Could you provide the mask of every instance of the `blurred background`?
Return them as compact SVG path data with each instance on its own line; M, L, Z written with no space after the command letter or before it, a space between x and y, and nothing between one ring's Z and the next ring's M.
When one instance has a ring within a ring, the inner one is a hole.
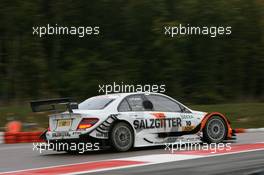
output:
M55 1L47 0L33 0L27 1L11 0L0 0L0 129L4 130L6 123L12 120L18 120L23 122L24 130L38 129L47 127L48 121L44 114L31 114L28 102L33 99L60 97L72 97L79 101L98 94L98 84L110 84L114 82L128 84L166 84L166 94L198 110L225 112L236 127L258 127L264 125L264 0L215 0L211 1L203 0L91 0L59 0ZM164 35L164 26L169 25L175 26L179 24L194 26L232 26L232 35L213 38L206 36L193 36L189 35L172 38ZM40 37L32 35L32 26L46 26L47 24L65 26L100 26L100 36L87 36L83 38L69 35L62 36L58 35Z

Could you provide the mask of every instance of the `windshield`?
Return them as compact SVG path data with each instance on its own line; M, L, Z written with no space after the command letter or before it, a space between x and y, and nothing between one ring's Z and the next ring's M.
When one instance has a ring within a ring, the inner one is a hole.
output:
M114 101L114 98L104 97L93 97L91 98L90 98L79 104L79 109L84 110L99 110L103 109L113 101Z

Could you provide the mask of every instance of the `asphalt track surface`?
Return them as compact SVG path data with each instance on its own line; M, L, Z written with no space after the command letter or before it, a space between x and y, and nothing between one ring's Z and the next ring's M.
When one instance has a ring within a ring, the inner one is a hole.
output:
M78 174L93 174L116 175L135 174L146 175L150 174L153 175L186 174L253 174L255 175L264 174L264 149L259 149L261 150L246 151L233 154L220 154L217 156L201 157L185 160L175 161L132 167L124 167L116 169L111 169L88 173L87 172L77 173ZM33 169L54 166L58 166L78 163L91 162L101 162L106 160L119 159L126 159L130 157L158 155L167 153L164 149L164 147L147 148L137 149L129 152L121 153L117 153L110 150L106 151L99 151L76 155L71 155L63 152L45 151L40 154L37 150L33 151L33 144L2 144L0 147L0 175L4 172ZM258 143L264 143L264 133L246 133L237 135L237 141L231 145L236 145ZM24 174L30 174L25 171Z

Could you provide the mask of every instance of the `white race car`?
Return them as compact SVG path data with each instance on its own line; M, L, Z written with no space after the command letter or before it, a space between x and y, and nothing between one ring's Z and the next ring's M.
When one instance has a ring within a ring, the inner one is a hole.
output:
M67 104L68 108L66 112L51 114L49 120L49 128L43 133L42 138L50 143L87 143L87 142L100 144L100 146L111 146L118 151L126 151L134 147L156 146L168 143L200 142L215 143L223 142L225 140L233 139L234 134L229 121L223 114L216 112L209 113L192 110L174 99L163 94L157 93L121 93L117 94L111 94L92 97L79 104L70 103L69 99L58 99L30 102L34 112L41 111L41 106L46 105L52 105L51 109L55 109L55 104Z

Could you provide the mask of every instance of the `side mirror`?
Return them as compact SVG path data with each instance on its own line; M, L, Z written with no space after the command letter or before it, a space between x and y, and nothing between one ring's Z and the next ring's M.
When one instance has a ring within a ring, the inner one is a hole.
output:
M153 110L153 105L151 101L147 100L143 101L143 107L148 110Z

